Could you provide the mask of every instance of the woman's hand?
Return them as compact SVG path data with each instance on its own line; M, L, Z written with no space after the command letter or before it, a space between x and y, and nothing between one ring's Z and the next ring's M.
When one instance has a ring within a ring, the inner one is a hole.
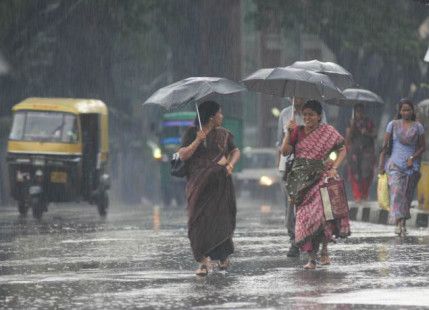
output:
M297 125L296 121L292 119L293 120L290 120L286 127L286 129L288 132L292 132L297 126Z
M412 156L410 156L407 160L407 167L410 168L413 166L414 157Z
M227 171L227 175L232 175L232 174L234 167L231 163L228 163L226 166Z
M339 176L337 170L334 168L332 168L328 170L328 178L338 178Z
M228 164L228 161L225 156L221 156L223 157L217 162L218 165L225 166Z
M206 133L202 130L201 130L197 132L196 139L199 143L203 142L206 138Z

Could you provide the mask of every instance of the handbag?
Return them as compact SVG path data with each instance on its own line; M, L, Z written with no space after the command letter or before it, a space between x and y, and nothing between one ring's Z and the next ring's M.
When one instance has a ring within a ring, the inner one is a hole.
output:
M285 164L284 170L283 179L286 183L289 174L292 170L293 165L295 157L295 148L299 138L300 132L300 128L304 128L300 125L299 127L291 133L291 139L290 141L293 148L293 152L287 156L285 156L285 160L284 166Z
M172 176L179 177L185 177L186 175L186 171L185 162L180 159L179 152L178 154L177 152L172 155L172 158L170 162L171 166L170 173Z
M349 210L347 198L343 179L339 178L325 178L324 183L320 187L320 191L325 218L326 221L348 217Z
M378 174L377 194L377 198L380 209L381 208L388 211L390 210L390 200L389 195L388 178L386 173L382 174Z

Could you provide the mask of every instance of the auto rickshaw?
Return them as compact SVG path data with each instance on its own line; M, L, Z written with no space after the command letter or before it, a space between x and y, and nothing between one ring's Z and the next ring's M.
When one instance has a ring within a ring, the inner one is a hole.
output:
M101 216L105 216L109 201L107 191L110 187L110 178L107 172L108 156L108 111L106 106L101 100L83 99L51 98L29 98L13 106L13 122L9 137L7 158L12 197L17 201L19 214L25 216L30 208L34 218L41 218L50 202L77 202L83 200L96 205Z

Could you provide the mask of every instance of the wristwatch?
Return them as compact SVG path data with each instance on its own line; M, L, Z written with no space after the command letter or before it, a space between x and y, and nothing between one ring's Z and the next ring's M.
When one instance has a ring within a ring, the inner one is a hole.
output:
M409 159L414 160L414 156L410 156Z

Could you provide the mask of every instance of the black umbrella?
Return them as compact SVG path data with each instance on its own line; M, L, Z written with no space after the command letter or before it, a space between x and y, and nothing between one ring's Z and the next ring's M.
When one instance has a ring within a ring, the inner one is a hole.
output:
M253 90L259 92L280 97L300 97L312 99L316 99L324 101L330 99L339 99L344 97L340 91L327 75L322 74L306 70L287 67L278 67L274 68L268 68L260 69L251 74L244 79L243 82L249 90Z
M328 103L344 106L353 106L356 104L361 104L369 106L372 105L380 105L384 104L383 99L373 92L366 89L353 88L349 88L342 91L345 98L341 99L336 99L328 100L327 104Z
M159 105L169 110L179 108L190 102L195 102L196 109L201 128L201 123L197 103L198 102L203 100L214 94L230 94L240 92L246 89L238 83L225 78L215 77L189 77L159 89L146 100L142 105L153 104Z
M341 66L335 63L331 62L322 62L318 60L311 60L309 61L297 61L293 63L290 67L294 68L303 69L316 72L321 73L328 75L335 84L337 86L341 89L343 89L351 87L355 84L353 80L352 74L345 69Z

